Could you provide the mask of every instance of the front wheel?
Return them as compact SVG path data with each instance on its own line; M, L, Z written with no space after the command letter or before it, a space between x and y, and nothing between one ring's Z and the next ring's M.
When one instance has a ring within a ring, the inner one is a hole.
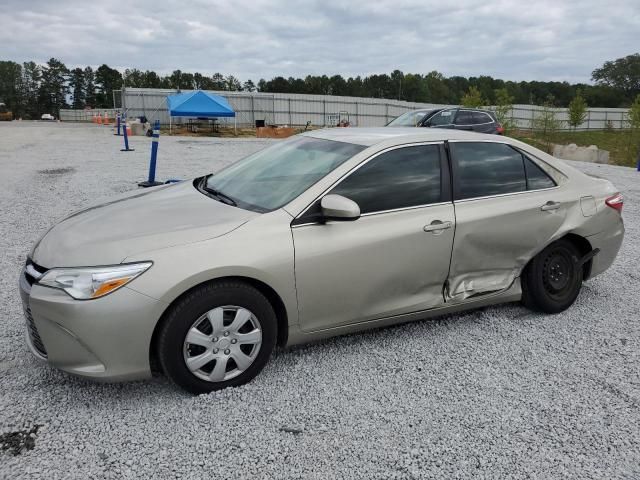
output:
M533 259L524 270L522 276L523 304L531 309L547 313L558 313L563 311L573 304L581 289L583 277L583 268L579 264L581 255L578 249L569 240L559 240L548 246Z
M189 392L199 394L247 383L259 373L267 362L275 345L277 336L277 320L271 305L261 292L249 285L241 282L231 281L207 284L197 288L181 299L169 310L159 336L157 347L161 365L166 375L176 384Z

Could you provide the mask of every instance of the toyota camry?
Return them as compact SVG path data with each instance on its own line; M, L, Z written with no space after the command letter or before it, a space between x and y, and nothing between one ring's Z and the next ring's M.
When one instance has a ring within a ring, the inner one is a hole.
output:
M551 314L568 309L578 296L583 282L605 271L616 258L624 233L622 217L623 197L609 181L585 175L564 162L513 139L456 130L398 128L313 130L274 144L218 172L181 183L144 190L73 214L52 227L34 246L19 278L27 328L26 341L35 356L68 373L103 380L128 380L148 377L157 369L188 392L201 393L246 383L260 373L276 345L288 346L337 335L517 300L531 309Z

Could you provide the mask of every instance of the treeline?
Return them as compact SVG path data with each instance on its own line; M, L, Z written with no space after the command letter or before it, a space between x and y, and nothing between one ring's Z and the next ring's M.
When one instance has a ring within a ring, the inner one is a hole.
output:
M226 77L219 73L209 76L198 73L187 73L176 70L172 74L163 76L151 71L141 71L137 69L127 69L122 72L103 64L95 70L91 67L68 69L64 63L52 57L46 64L40 65L33 62L18 63L11 61L0 61L0 99L14 114L14 118L39 118L42 113L51 113L57 116L59 109L64 108L83 109L87 107L94 108L113 108L114 102L113 91L126 87L164 88L173 89L196 89L238 91L240 90L255 91L256 87L251 80L242 83L232 75Z
M467 78L458 76L447 77L436 71L424 75L418 74L405 74L397 70L389 75L385 74L345 79L338 75L331 77L324 76L318 77L308 76L303 79L277 77L269 81L259 81L258 86L260 91L287 93L306 93L340 95L399 99L414 102L458 105L462 103L462 97L472 89L477 89L481 94L484 105L495 105L497 93L505 88L516 104L536 104L550 103L558 107L566 107L580 89L589 106L598 107L618 107L627 106L631 99L620 90L608 86L579 84L571 84L567 82L542 82L538 81L522 82L505 81L487 76L471 77Z
M225 76L219 73L209 76L199 73L189 73L176 70L169 75L160 75L150 70L127 69L122 72L104 64L94 70L90 67L69 69L59 59L51 58L44 66L33 62L18 63L10 61L0 61L0 98L14 114L15 118L38 118L43 112L56 114L60 108L113 108L113 91L126 87L210 90L333 95L397 99L406 101L445 104L460 104L468 91L478 92L485 105L498 104L498 95L507 93L515 104L544 104L567 107L579 90L590 107L628 107L640 90L640 54L635 54L606 63L592 72L595 85L560 82L523 81L519 82L506 81L489 76L469 77L453 76L448 78L436 71L425 74L404 73L396 70L389 74L380 74L345 78L340 75L307 76L303 79L279 76L270 80L260 79L256 84L250 79L243 82L231 75Z

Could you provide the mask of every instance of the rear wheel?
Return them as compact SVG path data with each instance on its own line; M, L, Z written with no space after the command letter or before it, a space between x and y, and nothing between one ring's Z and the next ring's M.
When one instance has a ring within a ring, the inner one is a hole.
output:
M158 351L161 365L166 375L176 384L192 393L205 393L231 386L239 386L253 379L262 369L267 362L276 342L277 320L271 304L258 290L245 283L232 281L202 285L177 302L168 313L158 339Z
M529 308L547 313L558 313L566 309L573 304L581 289L583 277L583 268L579 264L581 254L574 244L567 240L559 240L548 246L533 259L524 270L522 275L523 303Z

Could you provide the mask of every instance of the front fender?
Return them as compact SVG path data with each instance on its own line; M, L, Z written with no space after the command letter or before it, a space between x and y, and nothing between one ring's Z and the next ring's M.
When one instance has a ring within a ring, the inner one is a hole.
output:
M147 252L126 258L126 262L149 260L154 262L153 268L127 285L132 289L168 304L172 302L186 291L202 283L224 277L245 277L257 280L268 285L279 295L285 306L290 324L298 324L298 315L294 271L294 249L290 228L291 216L282 210L277 210L257 217L229 234L214 239Z

